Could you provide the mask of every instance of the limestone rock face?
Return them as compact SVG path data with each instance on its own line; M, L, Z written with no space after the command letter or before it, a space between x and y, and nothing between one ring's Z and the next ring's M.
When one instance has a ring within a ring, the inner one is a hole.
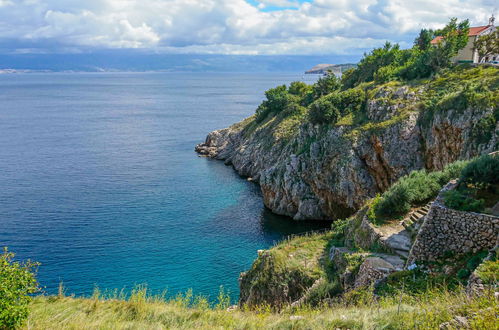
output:
M477 140L473 134L473 128L478 121L492 113L494 109L468 109L464 111L449 110L435 113L428 119L424 112L411 108L417 102L420 92L401 87L380 89L374 97L367 102L366 115L376 128L365 127L353 130L347 126L325 126L302 123L290 138L278 138L272 125L257 125L251 118L228 128L211 132L203 143L196 147L196 151L202 155L222 160L227 164L232 164L240 175L249 177L260 184L265 205L275 213L292 217L296 220L344 218L352 214L361 207L366 200L385 190L400 177L418 169L439 170L449 163L459 159L465 159L493 151L498 146L499 123L488 141Z

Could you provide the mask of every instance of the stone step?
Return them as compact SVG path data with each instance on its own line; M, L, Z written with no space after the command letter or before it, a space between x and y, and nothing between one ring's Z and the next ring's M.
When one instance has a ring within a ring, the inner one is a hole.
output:
M395 251L396 250L409 251L411 247L411 237L410 233L406 230L403 230L405 231L387 237L383 240L386 245L391 249Z
M411 246L397 246L393 248L392 249L396 251L397 250L408 252L410 251Z
M415 221L411 218L407 219L405 219L401 221L401 224L412 225L414 222Z
M395 249L397 250L394 250L395 253L403 258L407 259L409 255L409 251L401 250Z
M403 269L405 264L405 260L401 259L399 255L395 254L377 253L373 253L374 256L379 257L386 261L390 263L394 266L396 271L404 270Z
M417 210L412 214L415 215L419 218L426 216L427 213L424 212L420 210Z

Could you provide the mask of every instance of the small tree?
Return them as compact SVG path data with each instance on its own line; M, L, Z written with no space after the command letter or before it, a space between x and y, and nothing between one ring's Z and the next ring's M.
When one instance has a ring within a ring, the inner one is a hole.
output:
M468 43L469 21L465 20L458 23L457 18L452 18L448 24L441 30L438 31L434 34L441 36L442 40L429 50L430 54L429 61L429 65L434 73L439 70L450 66L452 58L456 56L460 50L464 48Z
M312 86L300 81L295 81L290 84L288 91L291 94L296 95L300 97L304 97L312 88Z
M296 101L296 95L294 99L288 92L286 85L282 85L270 89L265 92L266 100L262 102L256 111L256 118L257 122L260 122L266 118L269 113L277 113L284 110L291 102Z
M31 300L30 294L36 293L39 289L36 277L37 268L40 264L29 261L22 263L12 261L15 255L6 248L4 248L3 254L0 255L0 329L11 329L16 328L22 325L28 316L28 305Z
M339 96L336 92L328 95L317 100L310 105L309 116L310 122L314 124L332 124L336 123L340 116L340 112L336 105L339 103Z
M420 32L419 36L415 39L414 44L414 46L418 48L422 51L426 51L431 45L431 41L433 40L434 36L434 31L430 29L422 29Z
M499 28L495 28L497 29L491 33L487 34L488 35L480 36L474 43L474 49L478 52L479 58L479 63L487 56L492 55L499 54Z
M384 46L379 48L373 49L370 54L365 54L363 59L359 63L357 67L353 70L349 70L343 74L342 79L343 88L346 89L354 87L363 82L373 81L379 69L388 66L395 66L400 65L400 61L402 58L402 53L398 44L393 45L389 42L386 42Z
M340 79L335 76L334 74L330 73L329 74L325 76L320 78L313 86L313 90L314 98L317 99L328 94L332 93L332 92L340 89L341 87L341 83Z

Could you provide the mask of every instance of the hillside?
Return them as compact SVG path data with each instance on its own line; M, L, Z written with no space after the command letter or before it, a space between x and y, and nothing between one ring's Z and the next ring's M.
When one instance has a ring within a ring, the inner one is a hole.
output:
M499 69L491 67L459 67L432 78L408 82L392 81L385 83L366 82L352 88L322 96L306 107L306 95L297 103L292 102L281 109L261 111L254 116L230 127L210 133L205 142L195 149L200 153L232 164L238 173L260 184L265 205L275 213L290 216L297 220L343 218L354 213L369 199L384 191L401 177L416 169L441 170L446 164L497 150L499 141L498 108ZM312 118L324 114L325 109L333 109L334 123L328 118ZM335 102L339 104L340 111L334 109ZM349 103L341 105L342 97Z
M490 278L485 273L494 273L498 266L497 251L499 232L499 217L492 206L499 205L499 157L486 155L471 161L450 163L443 171L428 173L419 170L404 177L383 194L367 202L365 206L350 218L333 223L331 231L292 238L281 243L267 251L262 251L250 270L240 277L240 306L258 306L267 304L279 310L304 305L318 306L326 302L391 297L398 292L411 295L427 294L434 288L445 288L456 293L465 291L470 295L489 290L493 292L497 287L497 273ZM458 205L454 204L453 193L466 193L468 202ZM407 209L394 210L390 205L394 200L398 206L407 203ZM481 189L488 191L487 199L476 200L474 196L482 196ZM462 184L451 183L445 184L450 179L459 177Z

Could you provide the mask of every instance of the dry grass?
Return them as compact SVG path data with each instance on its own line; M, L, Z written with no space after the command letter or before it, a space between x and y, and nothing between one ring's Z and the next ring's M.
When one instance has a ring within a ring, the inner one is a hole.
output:
M315 309L303 308L280 313L272 313L263 309L257 312L240 310L226 311L226 306L209 307L205 300L186 295L167 301L160 297L148 297L145 290L137 290L131 297L125 300L110 298L105 299L96 295L92 298L48 297L37 297L30 307L31 311L26 328L33 329L210 329L340 329L437 329L441 323L450 321L456 316L466 317L472 329L498 329L497 317L499 308L493 294L477 298L469 298L463 293L435 290L420 296L399 295L387 298L366 299L353 305L338 304Z

